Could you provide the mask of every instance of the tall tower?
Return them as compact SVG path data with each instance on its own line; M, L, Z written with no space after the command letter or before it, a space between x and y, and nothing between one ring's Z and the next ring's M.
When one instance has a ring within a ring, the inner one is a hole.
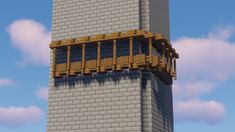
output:
M47 132L173 132L172 80L176 77L176 60L179 56L170 44L168 0L53 0L52 41L50 45L51 51L51 58L49 86L48 113L48 117Z

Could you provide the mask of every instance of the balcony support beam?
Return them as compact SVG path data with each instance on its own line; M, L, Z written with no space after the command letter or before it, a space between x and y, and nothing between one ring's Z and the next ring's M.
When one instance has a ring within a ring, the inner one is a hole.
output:
M149 38L149 63L151 66L152 62L152 58L153 60L152 53L152 38Z
M129 54L129 68L132 68L133 64L133 37L130 37L129 40L129 51L130 49Z
M56 69L56 48L53 48L53 52L52 65L52 76L55 77Z
M116 70L117 62L117 40L115 40L117 39L113 40L113 70Z
M98 42L97 45L97 72L100 72L101 60L101 42Z
M167 61L165 61L166 57L165 58L166 54L166 48L165 43L162 43L161 46L162 48L161 61L160 60L161 69L164 69L166 64L165 62Z
M174 75L173 61L173 56L171 52L169 55L170 57L170 61L169 59L170 63L170 71L169 72L171 77L175 76Z
M71 46L67 46L67 67L66 65L67 69L67 75L70 75L71 61Z
M82 72L84 75L85 72L85 68L86 58L85 54L86 56L85 50L86 52L86 45L84 44L82 44Z
M169 48L164 49L166 50L166 69L168 73L170 70L170 53Z
M175 57L173 58L174 64L174 78L176 81L177 77L176 64L176 58Z

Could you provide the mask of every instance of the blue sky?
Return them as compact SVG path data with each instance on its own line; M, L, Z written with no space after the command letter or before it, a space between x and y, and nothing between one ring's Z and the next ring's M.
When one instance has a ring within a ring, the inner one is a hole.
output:
M172 44L178 51L180 55L180 59L178 62L178 79L174 84L174 88L175 132L206 132L211 131L215 132L228 131L235 131L235 101L234 103L235 83L235 18L233 13L235 9L235 1L231 0L216 1L214 0L201 0L193 1L185 0L175 1L171 0L170 5L171 33ZM2 0L0 6L0 83L0 132L42 132L46 130L46 123L47 103L46 94L49 68L48 65L48 44L50 40L51 18L51 8L52 4L51 0L23 0L25 1Z

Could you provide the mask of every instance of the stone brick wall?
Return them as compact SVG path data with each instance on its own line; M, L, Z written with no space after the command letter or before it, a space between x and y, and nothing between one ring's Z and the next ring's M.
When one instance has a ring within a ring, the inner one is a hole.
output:
M170 32L169 15L169 5L168 0L149 0L149 31L156 33L160 33L164 35L164 36L170 40Z
M139 21L139 0L53 0L53 4L52 35L52 40L56 40L61 39L79 37L77 36L92 35L106 33L110 32L125 31L132 29L139 29L140 26Z
M169 84L169 86L163 84L153 73L149 72L145 72L143 75L142 82L142 107L143 111L142 109L143 116L142 114L143 128L143 132L173 132L174 127L173 122L173 114L172 93L172 88Z
M141 132L141 89L140 85L142 76L141 72L137 71L132 72L120 73L101 74L92 76L80 77L65 79L54 79L55 83L51 82L49 89L48 112L48 121L47 132L73 132L77 131L82 132Z
M171 85L168 85L168 86L159 81L157 77L153 75L151 75L151 83L152 91L151 95L152 99L151 103L152 109L152 124L153 124L152 128L153 132L161 131L162 132L173 132L173 113L172 94L172 89Z
M141 4L140 8L140 12L141 18L140 16L141 24L141 29L145 29L145 30L149 31L150 26L149 23L149 18L150 20L149 13L150 13L149 10L149 0L140 0L140 6Z
M141 29L142 29L156 33L159 33L164 35L169 40L170 40L169 15L169 5L168 0L140 0L141 2Z
M87 35L89 36L91 35L102 34L121 31L126 31L132 29L142 29L156 33L160 33L165 35L168 39L170 38L169 31L169 21L168 0L53 0L53 7L52 30L52 40L59 40L69 38L74 38Z
M173 119L172 96L171 86L165 86L152 72L130 71L125 71L125 72L101 74L83 77L64 78L56 79L50 82L49 89L48 112L48 117L47 132L57 132L61 131L72 132L78 131L85 132L129 132L173 132Z

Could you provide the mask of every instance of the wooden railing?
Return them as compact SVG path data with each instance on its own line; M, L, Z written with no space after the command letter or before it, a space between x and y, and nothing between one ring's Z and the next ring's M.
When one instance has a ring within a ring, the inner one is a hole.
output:
M91 37L83 37L76 39L69 39L58 41L54 41L50 44L50 48L53 49L53 57L52 72L53 77L70 76L74 76L78 74L82 74L87 75L93 72L97 72L97 73L109 71L109 70L118 71L125 69L140 69L142 70L148 67L153 70L158 70L163 72L167 72L170 76L176 78L176 60L179 56L168 41L162 35L158 34L154 34L150 32L146 32L141 30L133 30L126 32L116 32L111 34L90 36ZM122 40L129 41L129 55L125 56L117 56L117 45L119 40L124 41ZM103 42L110 42L113 46L113 57L101 58L101 46ZM67 59L66 63L58 64L56 62L56 50L62 47L67 47ZM86 44L96 44L97 50L97 58L92 60L86 60ZM138 54L134 54L133 51L134 44L134 40L139 42L148 44L148 54L144 53ZM71 50L73 45L80 45L82 51L81 55L82 60L80 61L71 62ZM160 46L161 54L155 55L152 53L152 49Z
M89 60L85 61L85 68L83 73L82 63L81 61L73 62L71 64L70 68L66 67L68 66L67 63L56 64L55 75L55 77L60 77L65 75L69 76L73 76L80 73L86 74L90 74L93 72L106 72L111 70L115 71L119 71L125 69L144 69L149 66L150 67L154 70L159 70L159 68L163 70L165 69L169 74L173 75L174 71L174 70L170 65L170 63L166 63L164 62L165 65L161 67L162 64L160 60L162 60L160 56L153 55L152 58L151 65L149 62L151 61L147 59L149 57L144 54L138 54L133 56L133 65L134 66L130 67L129 66L130 61L129 56L123 56L117 57L117 60L116 67L114 67L114 63L113 58L107 58L101 59L101 62L100 67L98 67L97 62L97 60ZM67 69L70 69L69 73L68 71L67 73ZM171 70L167 70L168 66L170 69Z
M79 73L81 73L82 67L82 66L81 62L77 61L79 62L75 62L71 63L71 68L70 75L75 75ZM57 72L57 69L56 70Z

